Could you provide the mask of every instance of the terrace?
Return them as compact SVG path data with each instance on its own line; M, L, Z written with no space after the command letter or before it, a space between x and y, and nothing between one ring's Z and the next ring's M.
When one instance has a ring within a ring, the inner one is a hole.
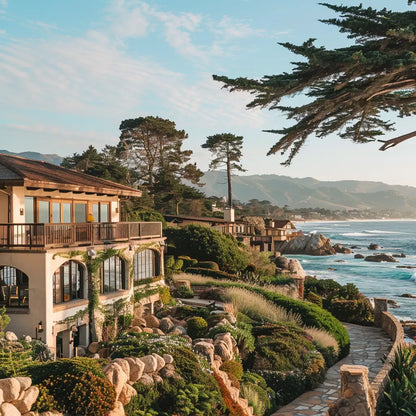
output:
M103 223L30 223L16 224L6 223L0 224L0 249L41 249L88 245L105 244L116 242L134 240L142 240L162 237L162 226L160 222L107 222Z

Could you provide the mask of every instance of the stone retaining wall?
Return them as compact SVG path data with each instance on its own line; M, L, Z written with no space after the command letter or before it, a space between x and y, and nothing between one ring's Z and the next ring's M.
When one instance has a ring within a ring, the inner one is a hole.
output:
M383 329L393 341L392 347L381 369L370 384L368 378L368 368L363 366L353 365L344 365L340 367L341 379L341 386L340 397L335 403L331 405L327 415L334 416L375 416L377 405L384 391L395 354L398 348L404 345L404 333L403 328L399 321L392 315L388 311L388 306L387 299L374 299L375 303L374 313L375 317L375 325Z

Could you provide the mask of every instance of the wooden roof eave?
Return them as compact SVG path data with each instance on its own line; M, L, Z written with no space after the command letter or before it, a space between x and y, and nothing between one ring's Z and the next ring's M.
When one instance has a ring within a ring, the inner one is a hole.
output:
M87 193L102 194L112 196L119 196L140 197L143 193L139 190L114 188L98 186L93 186L83 185L81 186L70 184L49 182L45 181L36 181L28 179L22 180L11 180L10 185L17 186L22 186L36 188L47 189L51 190L52 189L76 192L81 193Z

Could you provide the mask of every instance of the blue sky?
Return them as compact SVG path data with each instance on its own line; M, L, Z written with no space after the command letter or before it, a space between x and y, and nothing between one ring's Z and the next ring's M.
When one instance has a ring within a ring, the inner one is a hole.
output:
M64 156L83 151L91 144L100 150L104 145L118 143L120 121L124 119L152 115L170 119L190 135L183 147L194 150L194 159L202 170L206 170L210 160L210 152L200 147L208 135L225 132L244 136L244 157L242 161L247 174L276 174L300 177L310 176L323 180L353 179L382 181L393 184L405 184L416 186L415 162L416 140L412 140L385 152L378 152L379 144L356 145L331 136L323 140L311 139L289 169L279 165L285 158L278 155L266 157L266 153L276 140L276 136L261 131L288 125L277 111L244 109L250 97L239 93L230 94L212 79L212 74L255 77L291 70L290 61L296 59L276 42L300 43L310 37L317 38L317 44L332 48L346 45L349 41L333 27L318 22L319 18L333 17L331 11L311 0L182 0L160 1L118 0L0 0L0 148L16 152L31 150ZM364 5L407 10L407 0L363 0ZM397 135L414 130L409 119L398 124ZM350 0L343 4L360 4Z

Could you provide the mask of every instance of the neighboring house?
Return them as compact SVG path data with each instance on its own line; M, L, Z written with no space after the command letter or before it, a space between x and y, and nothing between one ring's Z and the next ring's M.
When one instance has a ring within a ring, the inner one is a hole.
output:
M120 198L142 196L139 190L47 163L4 154L0 154L0 305L5 305L11 321L7 328L15 332L19 336L25 335L36 336L46 342L56 356L72 356L76 345L88 345L90 341L101 338L102 313L98 309L103 306L109 307L115 302L122 299L131 304L135 288L139 288L141 280L163 275L163 261L164 241L160 222L120 222ZM154 298L147 300L152 308Z
M251 245L257 247L261 251L269 251L274 252L278 251L275 244L283 241L287 241L299 236L303 235L301 231L297 231L295 225L289 220L282 220L264 219L265 227L261 235L257 236L253 236L251 239Z

